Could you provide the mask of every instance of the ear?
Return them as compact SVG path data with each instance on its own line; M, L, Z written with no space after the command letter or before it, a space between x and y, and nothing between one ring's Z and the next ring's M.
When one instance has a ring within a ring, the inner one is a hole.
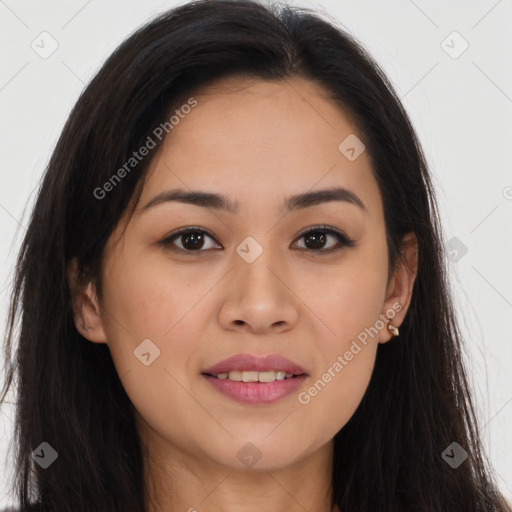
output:
M379 334L379 343L385 343L395 336L388 328L389 323L398 328L404 319L410 304L414 282L417 274L418 262L418 255L417 240L414 233L410 232L403 236L403 246L402 253L404 262L399 260L396 269L389 283L386 294L386 298L382 314L387 317L386 324Z
M69 261L67 268L68 283L71 291L72 303L75 325L79 333L88 340L95 343L107 343L107 339L100 314L100 308L94 284L90 282L83 288L77 284L77 260L74 258Z

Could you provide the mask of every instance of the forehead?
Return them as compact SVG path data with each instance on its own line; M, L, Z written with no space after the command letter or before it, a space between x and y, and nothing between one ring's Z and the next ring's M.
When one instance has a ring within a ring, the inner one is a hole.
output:
M197 105L186 114L182 113L178 122L166 137L161 149L149 168L140 203L146 204L149 199L166 188L180 187L219 193L234 198L241 208L247 203L264 201L265 205L274 198L281 203L283 195L288 196L316 188L342 186L354 191L369 208L380 201L378 187L372 174L370 160L365 151L352 162L339 149L340 143L348 137L363 138L358 129L342 106L330 99L326 91L317 84L301 78L289 79L277 82L252 79L231 78L221 80L194 95Z

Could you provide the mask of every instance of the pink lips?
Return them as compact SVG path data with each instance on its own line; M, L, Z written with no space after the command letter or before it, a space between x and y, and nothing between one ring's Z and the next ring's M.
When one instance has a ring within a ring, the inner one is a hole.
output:
M203 374L210 384L222 394L242 403L247 403L252 405L269 404L273 403L297 390L304 382L308 376L304 369L295 363L279 355L255 356L248 354L240 354L222 361L204 371ZM282 371L295 374L293 378L264 383L260 382L254 382L232 381L228 379L218 379L215 375L232 371L245 371Z

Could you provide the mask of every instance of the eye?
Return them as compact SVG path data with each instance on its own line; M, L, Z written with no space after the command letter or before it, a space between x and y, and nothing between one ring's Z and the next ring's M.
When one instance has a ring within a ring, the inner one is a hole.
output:
M166 238L159 243L165 246L174 245L174 241L177 239L182 243L181 247L177 246L176 250L184 253L205 252L200 250L204 248L206 238L213 240L213 237L204 230L200 228L192 227L188 227L182 229ZM211 247L207 247L209 250Z
M332 253L340 250L344 247L352 247L355 245L355 241L349 238L341 232L327 226L315 226L300 234L299 239L305 239L306 250L326 254ZM334 247L319 250L320 246L323 246L327 241L329 237L331 237L339 241Z

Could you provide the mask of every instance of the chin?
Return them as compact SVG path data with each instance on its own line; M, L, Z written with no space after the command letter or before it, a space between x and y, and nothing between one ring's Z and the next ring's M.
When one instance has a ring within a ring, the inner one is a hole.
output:
M288 437L289 445L286 445L283 438L279 436L272 437L268 432L260 436L252 436L249 438L246 436L239 438L235 436L226 440L222 447L223 453L211 454L211 458L233 470L258 472L261 471L274 471L284 469L291 466L301 458L301 452L297 451L298 443L293 441L292 437Z

